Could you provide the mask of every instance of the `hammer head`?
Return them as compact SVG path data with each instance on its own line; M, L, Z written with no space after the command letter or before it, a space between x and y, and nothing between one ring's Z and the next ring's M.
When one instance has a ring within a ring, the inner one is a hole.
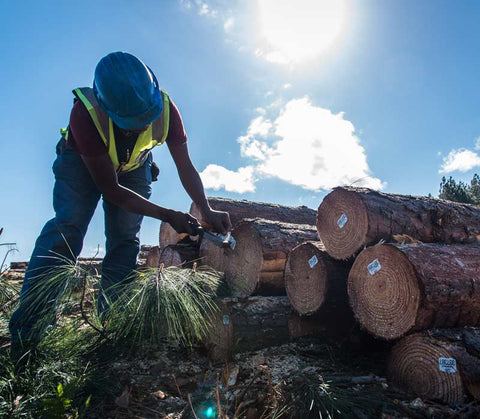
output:
M220 234L211 232L199 226L197 229L198 236L199 235L205 239L210 241L217 246L223 248L229 248L233 250L236 245L236 241L230 232L225 235Z

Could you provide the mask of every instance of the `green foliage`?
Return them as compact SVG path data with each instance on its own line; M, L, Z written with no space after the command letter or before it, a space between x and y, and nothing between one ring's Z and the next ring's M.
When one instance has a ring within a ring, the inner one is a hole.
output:
M44 331L43 338L29 355L25 367L21 369L13 362L7 349L0 349L0 417L82 417L95 397L111 396L119 391L119 382L113 382L107 372L112 360L128 349L146 344L163 342L167 339L186 345L201 337L208 326L208 316L217 309L214 301L221 277L220 273L204 267L196 269L163 268L134 273L135 277L102 321L97 315L92 293L95 286L87 271L66 260L61 263L55 257L57 265L48 270L34 286L35 291L25 302L36 312L43 313L42 327L48 324L56 324ZM0 288L4 299L18 296L18 289ZM7 324L10 312L0 312L0 324ZM87 293L89 302L85 305Z
M470 182L470 185L461 181L456 181L451 176L447 179L443 177L440 185L439 198L457 202L480 205L480 178L478 174L475 174Z
M163 343L166 339L185 345L191 345L194 340L202 338L209 325L208 319L217 309L214 299L222 279L222 275L208 267L202 267L191 269L185 269L173 267L151 269L136 273L137 277L124 291L122 295L111 307L108 322L111 327L109 331L114 330L115 339L127 341L134 345Z

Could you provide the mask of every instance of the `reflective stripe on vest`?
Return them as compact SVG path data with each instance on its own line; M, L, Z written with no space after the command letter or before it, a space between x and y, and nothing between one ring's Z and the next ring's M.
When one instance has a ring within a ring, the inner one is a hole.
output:
M126 163L120 164L118 157L115 140L113 122L103 110L98 103L93 92L92 88L86 87L73 90L74 95L84 104L90 115L100 136L108 149L108 153L117 172L126 172L134 170L142 165L148 156L148 152L156 146L163 144L168 134L170 110L168 94L162 90L163 110L160 116L144 131L139 134L130 157Z

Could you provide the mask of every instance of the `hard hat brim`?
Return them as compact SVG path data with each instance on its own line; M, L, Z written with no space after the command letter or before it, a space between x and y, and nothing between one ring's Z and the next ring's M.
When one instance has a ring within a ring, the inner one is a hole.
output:
M107 114L118 127L125 130L136 130L150 124L158 118L161 114L163 110L162 96L160 90L157 90L155 98L154 103L147 111L140 115L128 116L120 116L109 110L104 108Z

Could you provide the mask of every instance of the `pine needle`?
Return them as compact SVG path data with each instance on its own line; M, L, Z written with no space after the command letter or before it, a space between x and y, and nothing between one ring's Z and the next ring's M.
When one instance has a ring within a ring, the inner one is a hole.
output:
M196 340L202 338L208 329L208 318L210 314L216 311L215 297L222 278L221 274L208 267L201 267L194 269L187 269L175 267L159 267L136 273L136 278L127 285L121 296L111 307L108 321L112 328L117 339L126 339L134 345L143 343L152 344L158 344L166 340L173 341L189 346Z

